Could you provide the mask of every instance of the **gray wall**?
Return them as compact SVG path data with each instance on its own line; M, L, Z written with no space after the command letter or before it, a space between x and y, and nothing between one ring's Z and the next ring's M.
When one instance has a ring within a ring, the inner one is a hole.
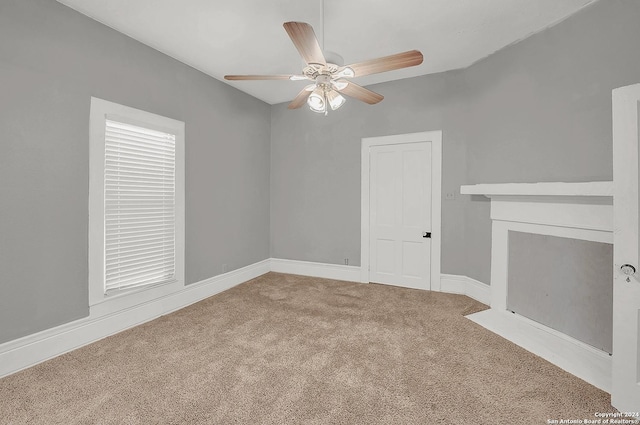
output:
M612 281L613 257L613 245L582 240L509 231L508 292L507 309L557 330L604 351L612 353L613 288Z
M467 136L467 180L469 184L482 183L554 181L595 181L612 179L612 119L611 92L614 88L640 82L640 57L637 53L640 36L640 2L636 0L602 0L555 26L495 54L466 70L464 76L469 113L466 122L461 122ZM465 211L468 275L486 283L490 282L490 251L491 239L488 201L474 198Z
M271 257L342 264L347 257L350 265L360 265L360 160L361 138L366 137L448 128L443 156L443 191L453 191L466 181L464 137L450 120L456 111L464 108L462 97L455 94L461 89L457 84L460 79L456 71L415 79L403 80L370 87L386 96L382 103L372 106L350 100L338 111L325 116L311 112L306 107L292 111L284 104L272 106L271 195ZM443 238L450 242L444 246L444 266L450 270L454 268L456 253L450 250L463 245L463 216L462 199L443 202Z
M351 99L338 111L325 118L304 110L289 112L284 104L272 106L271 256L275 257L342 264L346 255L352 264L360 264L360 139L364 137L443 129L443 192L458 191L461 184L514 182L610 180L612 176L611 89L640 81L640 57L636 54L640 35L640 2L633 0L605 0L585 9L554 27L500 51L464 70L375 85L370 88L386 96L377 106L368 106ZM442 272L466 275L486 283L490 283L490 253L491 233L488 198L459 196L453 201L443 199L443 239Z
M223 263L231 270L269 257L269 203L270 107L265 104L96 22L52 0L1 0L0 6L0 200L0 343L88 315L88 143L90 97L94 96L184 121L186 125L186 280L192 283L221 273Z
M636 53L640 33L640 2L633 0L604 0L550 29L499 52L465 70L372 86L387 98L379 105L369 106L350 100L340 111L325 118L305 110L287 111L285 105L269 106L67 8L52 0L1 0L0 5L0 225L0 343L88 315L87 286L88 119L90 95L186 121L186 261L188 284L219 274L226 263L231 270L271 256L342 264L345 257L357 266L360 254L360 139L364 137L443 129L443 193L457 191L462 183L611 179L611 89L640 81L640 59ZM488 284L490 275L490 237L489 204L485 198L457 196L455 200L443 200L443 273L465 274Z

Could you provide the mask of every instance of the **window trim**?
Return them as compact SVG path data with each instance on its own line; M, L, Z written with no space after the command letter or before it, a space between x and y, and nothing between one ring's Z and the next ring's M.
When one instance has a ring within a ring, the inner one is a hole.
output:
M178 291L184 287L185 283L185 133L184 122L93 97L90 105L89 171L89 307L97 307L102 304L110 304L112 308L106 307L106 312L125 308ZM107 295L104 290L105 254L104 248L105 238L105 203L104 196L105 146L105 129L106 119L149 128L174 134L176 138L175 158L175 212L176 216L175 241L176 246L175 261L175 281L165 284L120 291Z

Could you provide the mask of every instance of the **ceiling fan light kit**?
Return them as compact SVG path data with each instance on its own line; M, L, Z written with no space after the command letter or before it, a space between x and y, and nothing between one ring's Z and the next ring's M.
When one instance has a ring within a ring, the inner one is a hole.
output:
M312 91L307 100L307 103L312 111L317 112L326 112L326 97L324 93L321 88L317 88Z
M341 107L346 100L343 94L355 98L368 104L375 104L383 100L383 96L345 79L385 72L420 65L424 59L420 51L414 50L344 66L342 58L334 52L326 52L326 56L321 49L313 29L309 24L302 22L287 22L283 24L290 38L307 65L303 70L301 75L225 75L225 80L283 80L288 79L293 81L308 80L315 82L305 87L288 106L289 109L297 109L306 103L312 111L326 115L329 109L335 110Z
M342 106L346 101L346 100L341 94L334 90L331 90L331 91L327 93L327 99L332 110L335 110Z
M307 100L307 103L313 112L328 114L328 105L332 110L336 110L339 108L345 103L346 99L339 93L335 90L318 87L312 91Z
M311 91L307 99L307 103L311 110L318 113L328 114L328 109L335 110L342 106L346 100L338 91L340 87L346 87L347 82L342 82L338 84L331 79L330 76L324 75L319 75L316 79L316 84L312 84L306 87L303 91Z

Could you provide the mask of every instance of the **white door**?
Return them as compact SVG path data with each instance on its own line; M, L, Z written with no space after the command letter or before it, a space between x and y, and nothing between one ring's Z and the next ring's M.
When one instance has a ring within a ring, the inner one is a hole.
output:
M614 193L614 236L613 341L612 374L612 405L622 412L640 412L640 407L640 275L638 267L640 263L639 250L640 239L639 234L639 158L640 84L617 89L613 91L613 157Z
M369 189L370 211L369 223L370 227L370 269L369 278L371 282L423 289L430 289L431 226L431 149L432 145L428 142L370 146L370 185Z

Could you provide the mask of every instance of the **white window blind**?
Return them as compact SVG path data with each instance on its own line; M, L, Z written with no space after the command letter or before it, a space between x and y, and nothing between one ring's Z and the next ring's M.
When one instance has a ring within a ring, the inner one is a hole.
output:
M176 281L176 135L106 119L105 133L104 205L105 211L105 276L104 293Z

